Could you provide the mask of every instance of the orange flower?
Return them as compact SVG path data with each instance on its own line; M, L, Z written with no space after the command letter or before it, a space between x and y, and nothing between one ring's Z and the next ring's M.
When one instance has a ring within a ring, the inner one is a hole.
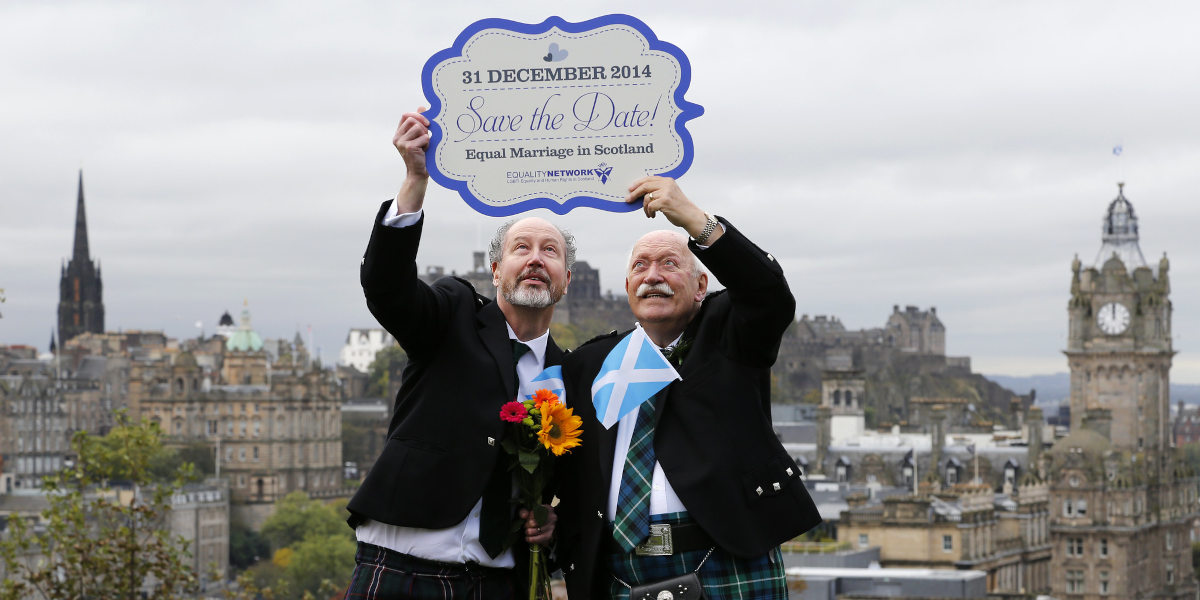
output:
M557 401L557 397L550 393L553 399L545 402L541 408L541 429L538 433L538 438L544 447L559 456L581 444L580 436L582 432L580 428L582 421L581 417L573 415L573 411Z
M551 403L558 404L558 396L549 390L547 389L538 389L531 397L536 407L541 411L542 409L542 405L546 403Z

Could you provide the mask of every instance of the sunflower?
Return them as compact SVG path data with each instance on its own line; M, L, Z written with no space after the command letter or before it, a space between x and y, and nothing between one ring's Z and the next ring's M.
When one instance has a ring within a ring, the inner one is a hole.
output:
M542 404L541 409L541 429L538 433L538 439L544 447L559 456L581 444L580 436L582 432L580 428L582 421L580 417L573 415L573 411L557 401L557 397Z

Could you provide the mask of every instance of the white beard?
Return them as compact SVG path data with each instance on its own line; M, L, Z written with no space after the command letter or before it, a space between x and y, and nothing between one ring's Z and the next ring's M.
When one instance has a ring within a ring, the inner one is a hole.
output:
M502 294L506 301L515 306L519 306L533 308L546 308L557 302L549 289L540 288L534 289L517 286L514 290L503 285Z

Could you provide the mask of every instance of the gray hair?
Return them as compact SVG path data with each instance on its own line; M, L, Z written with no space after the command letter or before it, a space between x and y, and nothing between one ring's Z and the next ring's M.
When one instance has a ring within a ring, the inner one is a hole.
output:
M513 219L504 223L498 228L489 244L488 253L489 263L499 263L503 257L504 249L504 241L509 231L520 219ZM575 237L568 231L555 224L551 223L563 238L565 245L565 262L568 271L572 269L576 258L577 249Z

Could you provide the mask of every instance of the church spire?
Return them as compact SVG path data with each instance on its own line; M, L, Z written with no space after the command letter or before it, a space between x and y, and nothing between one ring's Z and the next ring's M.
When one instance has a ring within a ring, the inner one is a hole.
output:
M77 200L77 212L76 216L74 237L73 260L80 261L89 261L89 252L84 201L84 194L82 174L82 169L79 173Z

